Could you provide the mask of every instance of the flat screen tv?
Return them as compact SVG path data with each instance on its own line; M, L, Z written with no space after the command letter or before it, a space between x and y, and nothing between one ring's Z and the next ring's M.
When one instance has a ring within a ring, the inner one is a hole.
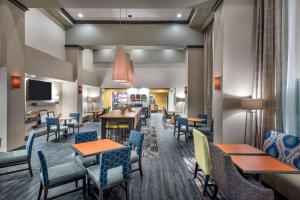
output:
M51 100L52 98L52 91L51 82L47 82L34 80L28 80L28 100Z

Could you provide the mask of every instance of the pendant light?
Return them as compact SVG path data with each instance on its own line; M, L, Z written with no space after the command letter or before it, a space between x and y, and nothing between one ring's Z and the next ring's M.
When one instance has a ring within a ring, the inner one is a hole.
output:
M129 80L128 73L128 69L127 58L125 50L123 45L120 44L116 46L115 57L115 61L112 72L112 80L119 82L128 82Z

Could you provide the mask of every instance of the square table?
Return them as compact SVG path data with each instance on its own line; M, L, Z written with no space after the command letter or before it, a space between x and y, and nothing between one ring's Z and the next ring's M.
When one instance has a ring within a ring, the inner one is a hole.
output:
M72 145L73 150L83 157L87 157L96 155L98 157L102 152L110 150L117 149L124 147L125 146L121 144L109 139L100 139L100 140L88 142L81 143L75 144ZM97 160L98 162L98 159Z
M260 156L251 155L253 156L245 155L231 155L231 158L234 164L244 173L259 174L274 173L295 174L299 174L300 172L300 171L282 162L277 160L274 158L270 156L266 156L258 155Z
M227 154L232 155L265 155L267 154L263 151L247 144L217 144L215 145L221 149L221 150Z
M205 119L194 117L188 117L188 121L190 121L194 123L194 127L196 127L196 123L206 122L205 121L207 120Z

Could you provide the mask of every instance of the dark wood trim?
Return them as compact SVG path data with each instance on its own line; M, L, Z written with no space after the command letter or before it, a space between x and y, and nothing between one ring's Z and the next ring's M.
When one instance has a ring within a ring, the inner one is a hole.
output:
M223 0L219 0L213 5L212 10L212 12L215 12L220 6L223 2Z
M78 45L65 45L66 48L70 47L73 48L79 48L80 50L84 50L84 48L82 46Z
M120 21L110 20L76 20L75 19L74 24L120 24ZM188 22L187 20L183 21L178 21L179 20L175 21L130 21L130 24L188 24ZM124 21L121 21L121 24L126 24L126 21L122 20Z
M60 8L60 10L70 21L74 24L76 20L63 8Z
M10 2L22 10L26 12L28 10L29 10L25 5L21 3L17 0L9 0Z
M191 21L196 12L196 8L193 8L191 11L187 21L188 21L188 23L189 25Z
M187 45L186 48L204 48L204 45Z

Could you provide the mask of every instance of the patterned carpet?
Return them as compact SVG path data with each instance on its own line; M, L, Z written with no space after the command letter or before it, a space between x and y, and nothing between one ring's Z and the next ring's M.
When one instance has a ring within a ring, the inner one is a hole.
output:
M141 128L141 132L144 133L144 138L143 153L143 157L146 157L151 159L158 158L159 158L159 149L157 140L156 131L155 127L144 126Z

